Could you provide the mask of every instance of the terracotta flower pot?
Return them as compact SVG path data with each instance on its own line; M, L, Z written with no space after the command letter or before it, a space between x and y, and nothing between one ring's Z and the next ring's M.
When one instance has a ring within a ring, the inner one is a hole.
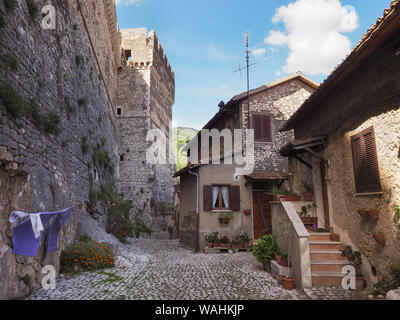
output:
M229 218L225 218L224 221L225 224L229 224L230 219Z
M216 248L220 247L220 243L215 243L214 242L213 247Z
M363 218L367 218L368 216L368 210L364 209L358 209L358 214Z
M285 276L281 276L282 283L284 288L287 290L292 290L294 289L295 279L293 278L289 278Z
M213 248L213 243L207 243L207 247L209 248Z
M311 224L312 222L311 221L311 217L301 217L301 219L304 225L305 224Z
M355 291L360 292L364 289L364 278L361 276L356 278L356 287Z
M278 202L282 200L280 199L284 196L282 195L274 195L273 197L273 201L276 202Z
M274 254L274 257L278 264L280 265L281 258L278 254Z
M248 248L249 247L249 243L248 242L244 242L243 244L243 248Z
M385 238L384 234L374 234L374 237L377 242L381 245L385 245Z
M378 209L371 209L373 210L369 210L368 213L369 217L372 219L378 219L379 217L379 213Z
M311 192L306 192L302 195L304 196L304 201L313 201L313 193Z
M311 219L311 223L314 224L316 224L317 226L318 222L318 218L316 217L312 217Z
M282 267L286 267L287 269L288 265L288 259L283 257L281 257L279 265L280 264Z
M285 196L284 199L284 201L291 202L301 201L301 197L299 196Z
M220 246L222 248L228 248L229 247L228 243L221 243Z

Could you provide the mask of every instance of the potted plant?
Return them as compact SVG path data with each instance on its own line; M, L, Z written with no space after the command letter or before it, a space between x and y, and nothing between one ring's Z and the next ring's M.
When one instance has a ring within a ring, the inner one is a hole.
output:
M271 267L271 261L276 253L277 253L279 249L274 235L264 235L264 236L260 238L254 246L252 251L257 260L263 264L264 270L269 271L270 271Z
M278 188L277 187L273 187L271 191L271 192L267 193L273 197L273 201L277 202L281 200L280 199L284 196L283 195L282 191Z
M221 224L229 224L229 223L232 218L233 217L231 212L221 212L218 218Z
M379 213L378 209L374 208L376 209L372 209L368 211L368 214L370 218L375 220L379 218Z
M229 238L226 236L225 236L221 238L220 243L220 247L223 248L228 248L229 246Z
M264 228L261 232L261 233L263 236L266 235L271 235L272 233L272 226L268 226Z
M213 247L217 241L218 237L218 232L214 232L208 235L206 235L205 240L206 238L208 248L213 248Z
M287 252L284 251L280 249L279 250L275 255L275 259L280 266L284 267L288 267L288 256Z
M239 237L241 241L241 243L243 247L244 248L248 248L249 246L250 239L249 235L245 233L241 233Z
M304 201L312 201L313 199L313 186L310 184L306 182L303 182L303 187L304 185L305 192L303 193Z
M240 238L235 238L233 239L232 240L232 245L234 249L239 249L242 245L242 240L241 242Z
M355 291L362 291L364 287L364 279L361 273L361 269L362 261L361 253L358 251L353 251L352 247L350 246L346 246L344 250L342 252L342 256L347 257L348 260L351 265L355 268L356 274L356 287Z
M285 276L281 276L282 283L284 288L289 291L294 289L295 281L295 279L287 275L283 275Z
M284 195L284 199L282 200L289 202L293 202L300 201L301 199L301 197L296 194L291 192L287 190L283 190Z
M375 239L380 245L384 246L385 244L385 236L382 232L376 231L373 234L373 235Z
M235 252L234 248L230 247L229 246L228 251L229 254L233 254Z
M308 211L307 206L302 206L301 211L301 219L304 224L310 224L311 222L311 217L308 217L307 215Z

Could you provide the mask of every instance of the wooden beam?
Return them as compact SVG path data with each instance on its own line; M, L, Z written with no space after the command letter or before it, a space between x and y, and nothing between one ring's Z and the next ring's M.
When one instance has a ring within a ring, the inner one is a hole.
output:
M307 162L303 159L297 155L294 156L295 158L296 159L310 169L312 169L312 165Z

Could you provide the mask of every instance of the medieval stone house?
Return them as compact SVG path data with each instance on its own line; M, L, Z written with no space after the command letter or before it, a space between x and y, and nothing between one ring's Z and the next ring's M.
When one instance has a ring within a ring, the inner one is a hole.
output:
M179 231L181 244L196 250L202 250L205 246L205 235L216 231L223 235L234 237L239 235L241 231L248 233L252 238L257 239L262 235L263 230L271 225L270 208L269 204L270 198L266 193L274 186L280 186L284 184L289 188L290 178L287 159L279 155L279 149L294 138L291 132L283 133L279 132L280 128L297 109L315 90L318 86L299 72L286 78L274 82L253 90L249 92L250 104L247 99L247 93L243 93L236 96L225 105L220 105L220 110L206 125L203 129L232 130L255 129L254 162L254 173L234 179L238 165L225 163L227 155L222 146L220 150L212 151L212 157L220 156L222 164L210 164L204 161L208 154L201 146L201 133L198 137L199 159L191 163L185 168L174 174L180 177L180 206ZM225 212L232 214L232 218L228 224L220 224L218 217ZM245 146L245 136L242 141L236 142ZM244 211L252 213L245 216Z
M393 1L390 8L384 11L384 15L364 36L347 58L335 69L316 91L285 124L282 132L294 129L296 141L282 149L282 154L290 157L290 163L297 181L311 174L314 182L314 192L319 201L319 216L325 229L333 228L334 232L340 235L341 242L361 251L364 262L362 268L363 274L369 285L388 275L391 267L400 267L399 232L399 222L395 216L394 205L400 203L400 83L400 1ZM373 235L376 231L384 234L385 244L378 243ZM364 212L376 213L369 218Z

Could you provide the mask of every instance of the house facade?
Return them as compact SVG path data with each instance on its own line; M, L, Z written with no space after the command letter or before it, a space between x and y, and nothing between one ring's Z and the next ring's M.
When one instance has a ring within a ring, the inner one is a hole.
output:
M236 237L242 232L246 233L253 239L259 239L271 226L270 202L273 198L267 194L274 186L290 188L291 178L288 166L288 160L279 154L279 150L293 139L292 132L279 132L280 128L297 109L319 86L305 77L300 72L256 89L249 92L249 101L247 97L247 92L236 96L226 104L220 104L220 110L206 125L202 131L215 129L219 132L233 132L238 129L245 133L245 129L254 129L254 151L251 155L254 165L253 173L236 176L237 168L242 167L234 162L226 161L233 154L225 151L225 138L220 140L221 146L214 151L209 144L202 145L202 132L195 139L199 144L193 144L193 139L189 144L191 154L196 149L199 156L186 167L175 174L180 180L180 196L179 231L181 244L197 251L205 249L205 235L218 231L221 236ZM243 154L246 148L246 138L244 134L241 141L232 141L232 145L242 144ZM229 216L229 223L220 223L220 217ZM210 163L209 153L214 160L218 158L221 164Z
M391 6L367 33L350 54L331 74L320 87L299 109L284 126L282 132L294 129L295 141L282 149L282 154L289 157L289 163L296 181L312 173L315 197L319 200L319 215L326 229L330 228L340 236L341 242L351 246L362 253L363 261L362 272L370 287L374 282L387 276L390 272L390 267L400 267L400 255L399 222L395 214L395 206L400 203L400 34L400 1L393 1ZM386 243L379 242L376 234L383 234Z

